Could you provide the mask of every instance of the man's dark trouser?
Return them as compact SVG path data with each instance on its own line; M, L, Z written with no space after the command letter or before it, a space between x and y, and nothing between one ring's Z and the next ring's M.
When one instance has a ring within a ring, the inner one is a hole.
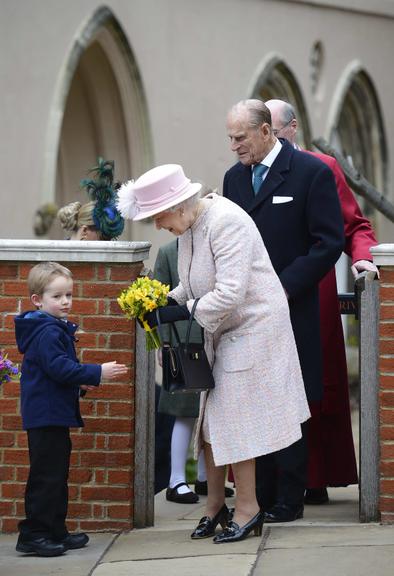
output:
M28 438L30 465L30 470L25 492L25 507L26 519L19 523L20 537L25 540L42 536L59 540L65 537L68 533L65 523L68 505L68 476L71 450L72 446L68 427L49 426L27 430Z
M304 494L307 481L307 421L301 425L302 433L302 438L293 444L277 452L256 458L256 495L259 505L264 511L268 511L275 504L284 504L288 506L293 510L297 510L303 506Z

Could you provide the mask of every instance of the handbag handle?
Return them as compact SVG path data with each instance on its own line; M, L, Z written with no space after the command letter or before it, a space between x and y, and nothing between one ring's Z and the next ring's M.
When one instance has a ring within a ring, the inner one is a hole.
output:
M186 350L189 344L192 325L193 320L195 311L199 298L194 301L193 305L188 322L186 337L185 346ZM161 340L164 341L162 334L162 325L158 308L156 308L155 315L156 313L157 326ZM176 338L177 344L181 344L181 339L180 341L179 333L174 322L169 322L170 329L172 329L174 333Z
M196 298L194 302L190 314L186 336L185 347L187 349L189 344L190 336L191 332L192 324L194 317L195 312L199 298Z
M163 334L162 333L162 329L163 325L162 325L158 308L156 308L155 315L156 313L157 326L159 333L161 341L164 342ZM180 344L181 342L178 331L175 324L173 322L169 322L170 329L171 331L171 328L174 333L177 344Z

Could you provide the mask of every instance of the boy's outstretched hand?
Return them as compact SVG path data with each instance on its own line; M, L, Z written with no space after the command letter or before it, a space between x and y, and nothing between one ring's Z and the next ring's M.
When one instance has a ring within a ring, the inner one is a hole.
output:
M110 379L108 380L114 379L127 373L127 369L126 365L122 364L118 364L114 361L112 362L106 362L101 365L102 371L102 379Z

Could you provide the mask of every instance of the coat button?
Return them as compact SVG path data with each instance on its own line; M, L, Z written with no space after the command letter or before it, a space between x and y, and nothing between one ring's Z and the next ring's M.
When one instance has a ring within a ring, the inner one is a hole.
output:
M237 341L236 340L236 337L234 336L233 336L229 339L233 342Z

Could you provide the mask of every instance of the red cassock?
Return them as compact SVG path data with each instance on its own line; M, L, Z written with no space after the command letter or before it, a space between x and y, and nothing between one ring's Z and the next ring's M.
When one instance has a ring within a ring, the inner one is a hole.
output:
M321 281L319 287L322 351L323 349L323 372L324 394L322 402L310 405L312 416L308 433L309 462L308 477L308 488L320 488L330 486L344 486L357 483L358 479L351 424L347 370L344 339L338 301L335 269L332 269ZM370 247L378 244L369 220L364 217L337 161L333 158L323 154L310 152L328 165L334 173L344 220L346 242L345 251L354 263L359 260L371 260Z

